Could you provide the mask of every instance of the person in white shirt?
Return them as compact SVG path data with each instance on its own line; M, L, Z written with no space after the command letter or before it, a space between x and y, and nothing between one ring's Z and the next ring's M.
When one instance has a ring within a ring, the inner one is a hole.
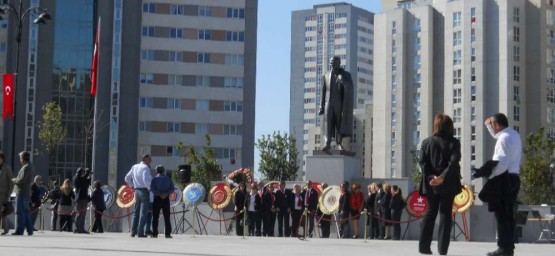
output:
M148 212L150 204L150 186L152 179L150 167L151 159L150 155L144 154L140 163L134 165L125 177L125 182L135 190L135 204L132 225L131 237L147 237L145 234L145 224L147 220Z
M519 176L522 151L522 147L520 135L513 129L509 127L507 117L501 113L497 113L485 120L485 125L491 135L497 140L494 148L493 160L498 161L497 166L493 168L492 172L489 179L497 178L502 179L502 182L508 186L508 190L511 194L506 197L512 200L501 200L502 207L494 211L497 222L498 246L497 250L486 254L489 256L504 256L508 255L512 256L514 253L514 233L515 227L514 214L515 202L520 189L520 180Z

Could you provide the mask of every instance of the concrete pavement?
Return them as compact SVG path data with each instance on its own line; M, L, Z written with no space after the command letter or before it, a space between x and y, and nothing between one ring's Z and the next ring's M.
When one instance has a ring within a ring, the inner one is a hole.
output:
M115 256L134 255L187 255L210 256L246 255L267 256L281 255L286 256L298 255L309 256L316 256L377 255L385 256L390 255L420 255L417 251L417 241L386 241L370 240L366 243L361 239L321 239L315 238L304 241L294 238L279 238L249 237L245 238L233 236L211 236L173 235L174 239L156 238L131 238L128 233L80 234L61 232L43 231L45 232L37 232L32 236L13 236L9 235L0 237L0 255L23 255L27 256L62 255L90 255ZM495 243L472 242L462 242L458 241L451 243L449 255L473 256L484 255L488 252L497 249ZM550 256L555 255L555 244L517 244L516 255ZM432 251L437 255L436 242L432 246Z

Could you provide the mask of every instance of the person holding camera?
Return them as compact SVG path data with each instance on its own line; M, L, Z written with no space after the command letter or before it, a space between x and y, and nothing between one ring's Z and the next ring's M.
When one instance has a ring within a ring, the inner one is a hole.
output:
M74 187L76 191L76 202L75 211L77 215L75 222L75 228L74 233L87 233L89 232L85 229L86 211L90 198L88 191L91 181L91 175L93 172L88 168L78 168L73 180Z
M0 151L0 208L2 208L2 211L0 211L0 228L4 230L0 235L5 235L9 232L9 228L6 221L6 217L13 212L13 206L9 200L14 187L14 183L12 181L13 177L13 173L10 167L5 164L5 157L4 153Z

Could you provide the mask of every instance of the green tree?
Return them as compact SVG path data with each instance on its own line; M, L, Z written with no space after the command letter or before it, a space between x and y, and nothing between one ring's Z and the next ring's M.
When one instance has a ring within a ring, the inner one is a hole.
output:
M64 141L67 132L65 127L63 126L62 117L62 111L60 106L56 102L52 101L42 106L43 113L42 120L38 122L39 133L38 136L42 143L45 148L49 158L49 174L52 175L54 174L53 166L55 158L55 154L57 151L59 145Z
M207 133L205 136L206 144L203 149L199 151L193 145L189 145L185 146L181 141L177 146L178 150L183 153L182 154L186 162L192 166L191 181L201 183L208 191L210 188L210 181L217 180L221 180L222 176L221 166L217 162L215 156L216 156L215 151L213 147L211 147L211 138Z
M522 182L521 189L522 191L521 196L524 203L531 205L537 205L545 203L550 204L555 204L555 190L552 184L552 172L550 176L550 165L552 161L555 147L555 143L545 137L544 128L540 128L540 129L526 137L526 145L524 148L524 160L521 166L521 175Z
M296 178L296 174L299 167L298 152L296 145L296 140L293 136L286 133L282 134L279 132L274 132L273 135L264 135L258 140L256 145L260 152L260 156L259 171L269 180L293 180Z
M418 191L419 189L422 177L422 172L419 163L419 157L418 152L415 148L411 148L410 152L412 156L412 180L414 184L414 190Z

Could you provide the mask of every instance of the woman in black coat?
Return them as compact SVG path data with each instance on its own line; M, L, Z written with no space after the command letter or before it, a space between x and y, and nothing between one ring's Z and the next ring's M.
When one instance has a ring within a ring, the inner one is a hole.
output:
M365 203L365 207L368 212L369 215L367 220L367 224L365 224L369 226L369 238L372 239L376 239L379 237L379 233L378 218L376 218L377 213L375 207L375 202L377 194L377 190L376 183L373 183L368 186L368 196L366 199Z
M91 232L103 233L102 218L103 211L106 209L106 206L104 198L104 193L102 189L101 190L101 185L100 181L96 181L94 184L95 189L92 194L91 198L91 202L95 209L94 218L94 222Z
M383 186L383 189L385 193L378 203L380 207L379 211L380 211L381 222L383 223L384 229L384 235L383 239L387 240L391 238L391 234L390 230L391 224L391 210L390 205L392 196L391 192L391 188L389 184L385 183Z
M392 224L393 228L392 235L392 240L400 240L401 235L400 234L401 232L400 221L402 214L404 208L405 208L406 204L403 198L401 189L396 185L393 185L391 190L392 194L392 197L390 205L391 210Z
M452 208L454 197L461 192L462 187L460 181L460 167L459 162L461 157L460 142L454 136L454 128L452 119L448 116L443 114L439 114L434 118L433 135L423 141L421 145L420 156L419 162L423 175L420 186L420 194L427 197L428 202L428 206L424 217L419 244L419 251L423 254L432 254L430 247L434 228L435 220L439 210L440 218L438 233L438 250L440 255L446 255L449 247L452 224Z

